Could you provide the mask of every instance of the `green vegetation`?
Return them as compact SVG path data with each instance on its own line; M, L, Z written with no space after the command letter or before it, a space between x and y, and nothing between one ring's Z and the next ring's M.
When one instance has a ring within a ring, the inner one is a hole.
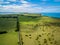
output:
M21 41L22 45L60 45L59 41L60 43L60 19L56 18L49 17L45 16L43 16L40 14L10 14L8 15L0 15L0 17L4 16L9 17L7 16L11 17L18 16L19 18L20 27ZM18 32L15 30L17 30L16 25L17 27L17 23L15 22L17 22L16 18L0 18L0 32L2 32L6 31L8 32L4 34L0 34L0 45L18 45L19 43L19 42L18 39L19 41L18 36Z

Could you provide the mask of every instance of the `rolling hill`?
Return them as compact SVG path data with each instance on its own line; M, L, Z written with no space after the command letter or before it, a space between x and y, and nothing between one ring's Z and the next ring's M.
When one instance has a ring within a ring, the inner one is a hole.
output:
M22 40L22 45L60 45L59 41L60 43L60 18L56 18L45 16L40 15L42 14L11 14L9 15L0 15L0 17L4 16L8 17L7 16L11 17L18 16L19 20L20 30L22 32L20 32ZM8 33L0 34L0 45L18 45L19 40L18 42L19 39L18 36L19 38L18 34L19 33L14 30L17 30L16 25L17 27L17 23L15 22L17 22L16 18L0 18L0 33L5 31ZM1 42L1 40L2 40L2 41Z

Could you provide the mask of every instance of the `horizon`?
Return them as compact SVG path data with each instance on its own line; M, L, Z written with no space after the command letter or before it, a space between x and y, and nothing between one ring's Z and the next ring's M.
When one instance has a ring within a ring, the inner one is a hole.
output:
M46 16L56 18L60 18L60 13L50 13L52 12L48 13L47 12L45 13L32 13L20 12L22 13L18 12L3 12L5 13L1 12L3 13L0 12L0 15L10 15L14 14L12 15L17 14L41 14L42 16Z
M31 12L0 12L0 14L18 14L25 13L36 14L48 13L57 13L55 14L59 13L60 15L60 12L37 12L39 13L34 12L30 13Z

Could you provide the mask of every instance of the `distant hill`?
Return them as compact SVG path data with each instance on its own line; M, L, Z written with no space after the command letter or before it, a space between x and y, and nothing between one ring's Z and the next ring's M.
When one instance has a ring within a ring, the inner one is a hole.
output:
M45 16L40 15L42 14L28 14L24 13L26 14L14 14L4 15L0 15L0 17L4 16L7 17L5 16L10 16L11 17L12 16L13 17L18 15L20 24L39 24L44 25L45 24L56 23L54 24L58 23L56 24L60 23L60 18L56 18ZM3 29L5 30L8 29L8 30L11 29L16 28L16 19L12 18L0 18L0 30ZM6 28L7 29L5 29L5 28Z

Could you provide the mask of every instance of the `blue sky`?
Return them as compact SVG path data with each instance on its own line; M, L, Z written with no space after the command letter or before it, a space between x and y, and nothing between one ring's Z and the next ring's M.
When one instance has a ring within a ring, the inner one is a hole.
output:
M60 14L60 0L0 0L0 12L25 12L34 13L47 12L59 12Z

